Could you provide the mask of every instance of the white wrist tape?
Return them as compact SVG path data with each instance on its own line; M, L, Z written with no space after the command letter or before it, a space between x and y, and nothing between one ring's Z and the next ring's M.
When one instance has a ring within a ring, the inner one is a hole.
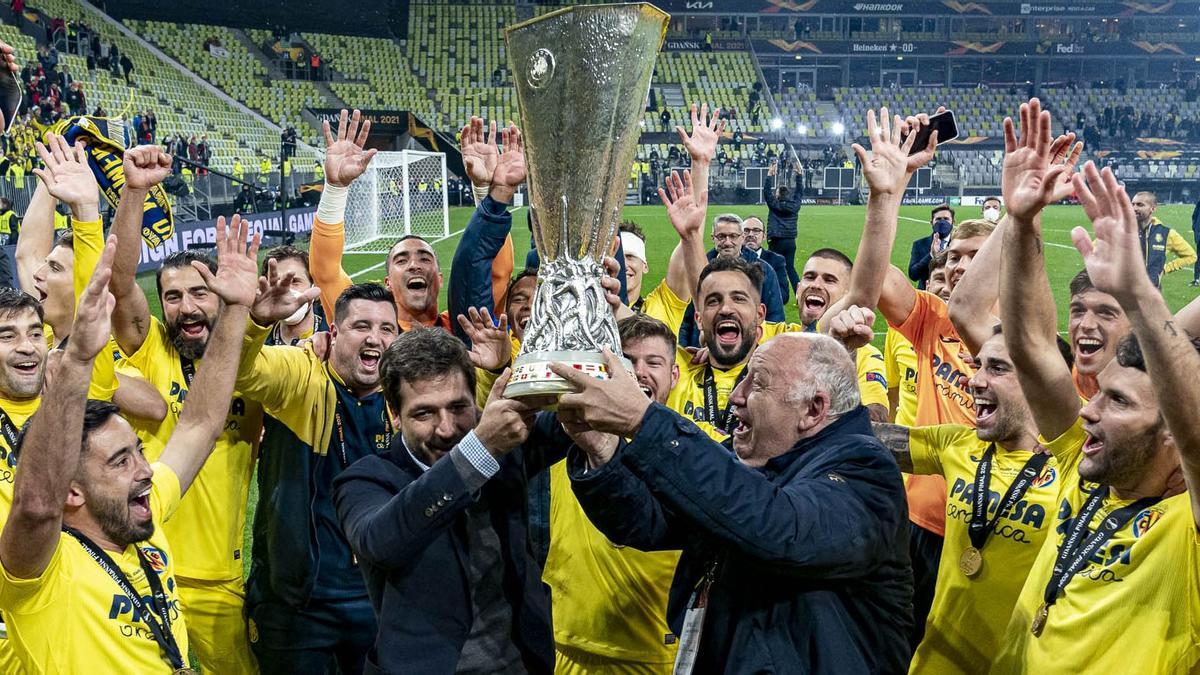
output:
M323 191L315 217L325 223L334 224L343 222L348 198L349 187L334 186L326 182L323 187Z

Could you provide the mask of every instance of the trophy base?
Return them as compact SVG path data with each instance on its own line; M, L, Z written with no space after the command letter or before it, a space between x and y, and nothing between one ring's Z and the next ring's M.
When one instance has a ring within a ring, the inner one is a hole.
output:
M572 385L551 371L549 365L555 362L561 362L597 379L608 379L609 373L602 354L598 352L570 351L540 351L522 354L516 359L510 379L504 391L505 398L520 398L540 407L552 407L561 395L577 391ZM632 371L631 363L625 357L620 358L628 370Z

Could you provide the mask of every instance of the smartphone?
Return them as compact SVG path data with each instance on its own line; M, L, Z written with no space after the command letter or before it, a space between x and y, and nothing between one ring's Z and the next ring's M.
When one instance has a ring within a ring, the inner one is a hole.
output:
M925 149L933 130L938 130L938 143L940 144L958 138L958 130L953 112L949 109L943 112L929 117L929 124L918 130L909 154L917 154Z
M0 73L0 112L3 116L4 133L8 133L14 121L22 99L22 85L15 73L8 72L5 64L0 60L0 65L5 65L5 72Z

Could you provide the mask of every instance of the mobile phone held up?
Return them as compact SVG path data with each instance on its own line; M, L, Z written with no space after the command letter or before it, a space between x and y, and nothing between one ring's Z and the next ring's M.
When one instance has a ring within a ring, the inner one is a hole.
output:
M14 121L22 99L22 86L15 73L4 70L0 75L0 114L3 118L2 123L3 127L2 132L7 133Z
M949 109L929 117L929 124L919 129L909 152L910 155L917 154L925 149L933 130L938 130L938 143L941 144L958 138L958 130L953 112Z

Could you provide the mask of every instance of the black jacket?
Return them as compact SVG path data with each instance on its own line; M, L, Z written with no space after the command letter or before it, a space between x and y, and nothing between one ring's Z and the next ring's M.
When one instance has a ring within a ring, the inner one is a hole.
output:
M929 266L932 258L931 251L933 240L933 234L914 241L911 248L908 274L911 280L917 283L917 288L922 290L926 289L927 281L929 274Z
M791 296L791 292L795 290L790 287L790 277L788 273L788 264L783 255L772 251L766 248L760 248L757 252L760 259L762 261L772 268L778 283L780 290L782 303L786 306Z
M668 621L674 631L680 630L691 594L715 560L720 564L711 588L696 667L701 673L906 673L911 655L908 640L912 624L912 577L907 540L907 508L903 484L893 457L873 435L865 408L860 407L758 470L749 469L690 422L656 403L648 411L635 438L600 470L584 473L585 460L578 449L572 449L568 462L574 491L592 522L614 542L644 550L683 549L668 601Z
M466 507L477 499L489 504L492 524L501 544L504 594L512 608L512 638L529 673L552 673L554 656L549 594L527 538L527 479L563 458L570 443L561 432L555 416L543 412L525 446L516 449L501 460L499 473L487 480L475 470L457 448L425 472L413 461L397 433L389 452L357 461L335 480L335 504L347 537L359 561L379 626L374 646L368 656L367 673L417 673L432 675L453 674L473 622L472 594L468 581L469 558ZM544 452L530 448L554 448Z
M778 199L776 194L774 177L766 177L764 185L764 198L769 210L767 229L768 238L793 237L797 236L797 225L798 213L801 207L801 200L803 189L803 177L801 173L797 173L795 177L795 184L785 199Z

